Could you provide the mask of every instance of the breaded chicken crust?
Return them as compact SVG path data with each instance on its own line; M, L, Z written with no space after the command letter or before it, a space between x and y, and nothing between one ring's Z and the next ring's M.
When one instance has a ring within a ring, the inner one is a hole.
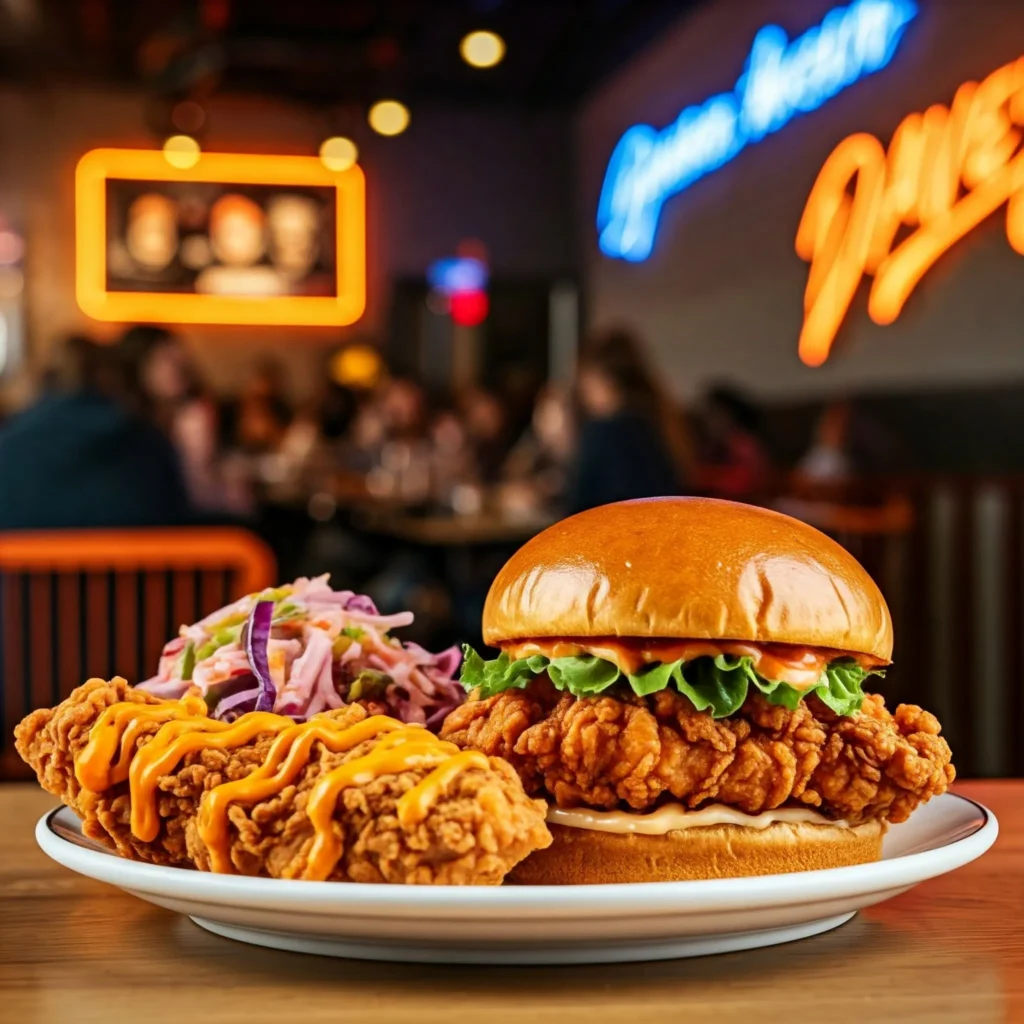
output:
M768 702L759 692L750 695L738 713L718 721L669 688L643 698L627 692L584 699L556 691L544 675L525 688L508 690L487 699L468 701L448 715L440 735L461 747L504 758L517 770L528 793L544 797L561 807L627 808L642 811L672 797L692 809L714 801L754 814L785 805L808 806L833 819L859 823L875 818L894 823L905 821L918 805L945 791L956 775L936 717L915 706L901 705L890 715L880 695L867 695L860 713L839 717L814 695L801 702L794 712Z
M488 769L470 767L460 773L416 827L401 827L396 814L397 800L426 776L430 767L416 767L342 789L333 819L343 851L329 879L338 881L428 884L499 884L510 869L534 850L547 847L551 840L544 821L545 803L527 797L515 772L499 758L489 758ZM84 834L109 845L123 856L156 864L210 869L210 854L196 827L201 795L224 782L244 778L264 762L274 736L261 734L253 742L231 750L206 749L186 756L174 771L160 778L156 792L161 831L153 842L142 842L131 833L131 798L128 781L97 794L82 788L75 777L74 760L86 746L91 729L104 709L117 702L159 703L118 679L110 683L94 680L78 688L56 708L33 711L15 730L17 751L35 771L42 786L82 817ZM343 753L333 753L317 741L299 778L273 798L250 805L235 802L229 807L231 863L237 873L281 878L301 878L315 834L305 808L310 790L322 774L373 750L373 739ZM326 713L346 726L366 718L365 710L355 705ZM139 747L148 742L159 726L154 721L138 740Z

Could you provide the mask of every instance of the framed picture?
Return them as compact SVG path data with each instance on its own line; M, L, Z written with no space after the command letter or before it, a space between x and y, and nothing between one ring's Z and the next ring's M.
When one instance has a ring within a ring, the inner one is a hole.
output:
M202 153L193 168L172 168L160 150L95 149L83 156L76 170L76 296L84 313L101 321L289 325L348 325L360 319L365 307L365 185L359 165L333 173L316 157Z

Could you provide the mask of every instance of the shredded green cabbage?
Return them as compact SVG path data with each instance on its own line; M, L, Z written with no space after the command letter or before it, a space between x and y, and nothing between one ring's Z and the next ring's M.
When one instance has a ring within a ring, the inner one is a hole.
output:
M513 661L505 652L487 662L468 645L463 647L464 657L460 680L465 689L486 698L511 688L524 688L537 676L545 672L556 689L581 697L594 696L624 680L638 696L646 696L674 685L700 711L708 710L715 719L733 715L743 704L752 685L771 702L794 710L802 699L812 692L838 715L848 716L860 711L864 698L862 682L871 673L849 658L836 659L826 667L814 688L798 689L786 683L767 680L755 671L752 658L726 655L707 656L688 661L653 663L635 674L624 673L613 663L588 654L552 659L539 654Z

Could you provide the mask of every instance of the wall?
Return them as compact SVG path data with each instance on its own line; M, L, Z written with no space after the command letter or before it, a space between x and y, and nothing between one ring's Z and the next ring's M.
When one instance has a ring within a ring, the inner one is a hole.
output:
M948 105L961 82L978 79L1024 53L1024 4L1010 0L919 0L919 10L890 65L741 153L736 159L666 203L652 257L639 265L606 258L598 252L594 216L607 158L623 130L637 122L667 126L684 107L731 88L741 70L755 32L775 20L793 37L819 21L836 0L715 0L691 15L590 97L577 120L580 220L591 323L626 322L643 331L674 390L683 397L722 377L740 382L764 398L778 401L847 390L870 391L924 389L1024 379L1024 259L1009 249L1003 211L957 245L927 276L895 325L882 329L868 320L864 293L856 298L844 332L829 362L817 371L801 365L796 353L807 267L794 252L793 240L808 192L825 159L840 140L856 130L876 134L885 144L904 115L938 102Z
M366 130L359 138L368 191L368 309L363 321L348 329L189 327L185 333L213 386L228 391L261 353L278 355L286 344L289 385L298 395L315 387L325 350L345 337L379 335L387 313L390 282L397 276L422 274L431 260L451 254L461 238L478 237L488 246L495 273L563 273L573 268L572 225L567 201L570 134L565 117L558 113L477 112L413 107L410 130L396 139L379 139ZM92 323L78 311L74 301L73 178L76 161L87 150L100 145L153 147L157 141L145 130L142 94L65 88L60 90L0 91L0 210L24 225L29 246L26 289L30 351L36 368L45 364L54 341L73 329L115 334L119 328ZM326 122L313 110L274 101L224 97L210 104L204 145L207 150L312 154L328 132Z

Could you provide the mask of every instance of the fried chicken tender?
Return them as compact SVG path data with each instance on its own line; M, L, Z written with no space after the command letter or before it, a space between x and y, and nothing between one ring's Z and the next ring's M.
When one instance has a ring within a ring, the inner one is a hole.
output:
M919 804L945 791L955 776L950 751L935 717L915 706L901 705L890 715L879 695L868 695L859 714L839 717L813 695L792 711L769 703L760 693L751 694L738 714L719 720L696 710L686 697L668 688L643 699L630 693L579 699L555 690L544 676L523 690L509 690L484 700L471 700L454 710L441 728L442 739L506 759L518 771L528 793L545 796L560 807L630 808L644 811L663 799L675 798L691 809L715 801L755 814L787 804L809 806L831 818L856 823L878 818L894 823L904 821Z
M339 881L432 884L498 884L518 861L551 842L544 820L545 803L527 798L515 772L503 761L491 757L488 769L468 768L459 774L420 825L406 829L399 824L395 809L398 799L429 773L430 767L417 767L342 790L334 818L344 850L330 878ZM110 683L93 680L75 690L60 706L31 713L15 730L17 752L33 767L42 786L82 817L84 834L111 846L124 856L157 864L210 869L210 854L197 830L197 816L202 793L226 781L244 778L263 763L274 737L266 733L244 747L222 751L209 748L186 756L173 772L161 778L157 790L160 833L154 842L142 842L130 833L130 787L126 781L98 794L83 789L75 779L74 760L87 744L91 728L105 708L119 701L158 702L118 679ZM299 778L273 798L249 806L237 802L229 807L231 861L237 873L282 878L301 878L315 833L305 809L310 789L322 774L371 751L373 740L336 755L317 742ZM367 713L355 704L327 714L347 726L362 720ZM153 723L138 741L140 746L151 738L159 724Z

